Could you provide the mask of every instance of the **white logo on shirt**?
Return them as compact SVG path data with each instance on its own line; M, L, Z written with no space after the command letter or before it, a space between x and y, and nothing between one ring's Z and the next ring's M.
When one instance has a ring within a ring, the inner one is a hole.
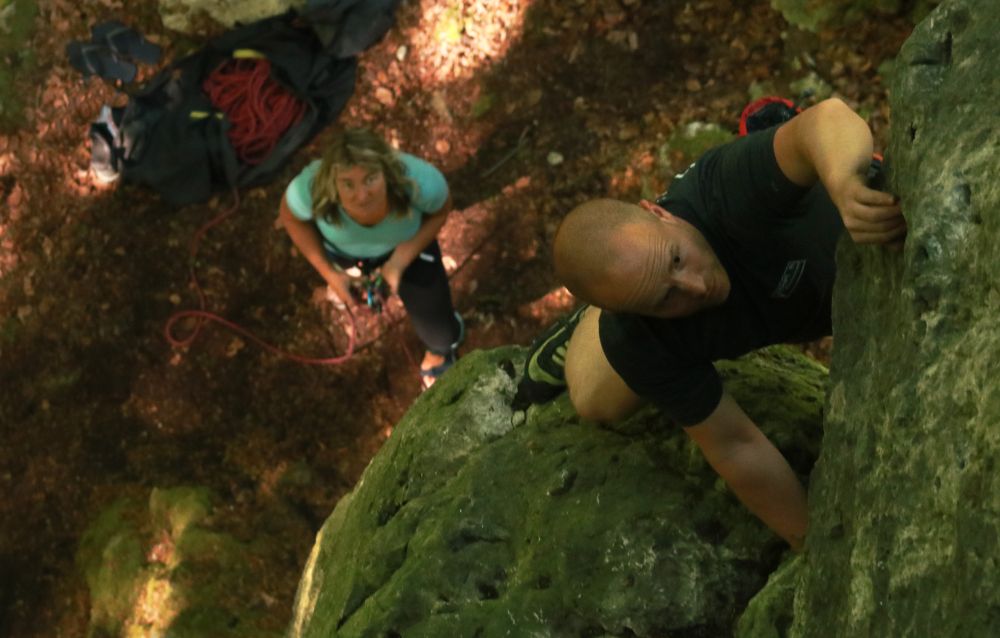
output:
M797 287L805 271L807 263L806 259L801 259L787 262L783 273L775 290L771 293L771 297L781 299L790 297Z

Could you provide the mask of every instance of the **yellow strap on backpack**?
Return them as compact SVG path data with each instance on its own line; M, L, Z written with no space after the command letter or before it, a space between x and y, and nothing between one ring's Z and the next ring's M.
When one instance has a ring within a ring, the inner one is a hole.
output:
M250 49L234 49L231 56L236 59L263 59L267 57L264 54L258 51Z

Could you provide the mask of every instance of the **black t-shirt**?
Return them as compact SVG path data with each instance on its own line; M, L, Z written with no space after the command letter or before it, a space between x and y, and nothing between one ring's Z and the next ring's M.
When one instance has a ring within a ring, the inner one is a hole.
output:
M669 212L691 223L705 236L731 279L731 291L724 304L685 318L663 319L603 311L599 326L601 345L610 363L633 391L658 405L682 425L698 424L712 413L722 397L722 383L712 361L730 359L770 344L811 340L831 333L831 297L835 271L835 246L843 225L838 212L820 183L808 189L795 185L779 170L772 146L776 128L754 133L707 152L684 173L676 177L660 204Z

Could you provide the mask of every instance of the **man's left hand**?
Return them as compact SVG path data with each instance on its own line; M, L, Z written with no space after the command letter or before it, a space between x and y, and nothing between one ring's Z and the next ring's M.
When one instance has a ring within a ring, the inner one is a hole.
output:
M830 194L841 215L846 229L855 242L861 244L900 244L905 238L907 227L905 219L902 214L898 199L893 194L871 189L865 185L860 176L852 176L845 180L842 186Z

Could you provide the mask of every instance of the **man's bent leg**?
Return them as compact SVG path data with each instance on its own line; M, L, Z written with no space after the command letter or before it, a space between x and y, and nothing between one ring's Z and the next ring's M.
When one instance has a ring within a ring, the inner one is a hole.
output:
M571 401L578 414L585 419L607 422L623 419L635 412L641 404L641 400L625 383L612 367L604 353L600 340L598 329L600 308L590 307L584 313L569 342L566 357L565 374Z

